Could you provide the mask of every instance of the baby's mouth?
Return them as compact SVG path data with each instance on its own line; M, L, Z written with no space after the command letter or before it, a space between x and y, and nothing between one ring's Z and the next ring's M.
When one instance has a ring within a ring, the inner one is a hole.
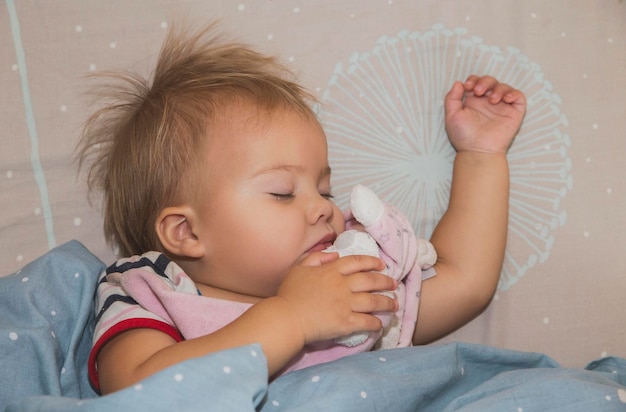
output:
M326 249L331 246L336 239L337 238L337 234L333 233L329 233L321 239L311 248L307 251L307 254L314 253L312 252L322 251Z

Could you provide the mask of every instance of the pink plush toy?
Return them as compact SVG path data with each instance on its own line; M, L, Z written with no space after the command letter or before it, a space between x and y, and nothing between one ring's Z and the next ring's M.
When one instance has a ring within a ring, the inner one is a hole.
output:
M282 374L316 364L327 362L349 355L370 350L410 346L417 317L419 294L422 279L432 276L436 255L434 248L428 241L416 238L406 217L394 207L383 203L373 192L364 186L358 185L352 190L350 210L346 215L346 231L340 235L329 251L336 251L342 256L353 254L365 254L381 257L387 265L386 273L399 281L396 297L400 306L396 313L379 315L384 327L380 333L356 334L345 338L308 345L279 373ZM248 304L200 296L193 281L172 261L165 270L169 278L158 276L148 267L112 274L130 296L143 307L176 327L186 340L212 333L236 319L252 305ZM364 227L365 232L349 229L359 223Z

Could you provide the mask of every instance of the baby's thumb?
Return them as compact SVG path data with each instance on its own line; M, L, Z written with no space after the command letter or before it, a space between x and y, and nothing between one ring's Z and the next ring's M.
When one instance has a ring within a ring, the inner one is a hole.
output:
M320 266L334 261L339 258L339 254L336 252L323 252L319 251L321 252L316 252L312 253L304 258L301 262L302 265L307 266Z
M453 85L450 91L446 94L444 102L446 112L449 115L458 111L462 109L463 105L463 100L465 91L462 82L456 81Z

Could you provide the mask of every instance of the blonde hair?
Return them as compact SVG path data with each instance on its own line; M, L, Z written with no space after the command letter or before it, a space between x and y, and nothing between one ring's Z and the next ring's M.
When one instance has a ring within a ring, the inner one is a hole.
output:
M202 160L199 155L206 142L212 120L230 104L242 99L268 111L280 108L294 110L307 116L316 117L308 104L315 98L293 80L293 75L274 58L262 55L239 43L223 41L213 33L215 24L191 35L182 30L171 29L161 49L151 82L132 72L117 72L99 73L99 78L107 79L102 97L107 99L105 105L89 118L84 128L78 148L79 171L89 163L87 179L90 193L98 192L101 196L104 219L104 233L108 243L118 249L118 255L127 256L157 249L159 244L154 225L161 210L193 195L197 178L192 171Z

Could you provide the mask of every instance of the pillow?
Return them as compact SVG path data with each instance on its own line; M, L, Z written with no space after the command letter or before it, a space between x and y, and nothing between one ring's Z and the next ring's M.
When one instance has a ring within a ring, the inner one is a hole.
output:
M96 396L87 380L87 360L90 349L94 323L93 299L98 276L105 267L104 263L91 253L79 242L71 241L49 251L14 274L0 278L0 355L3 365L0 375L0 405L7 405L11 400L36 395L54 395L84 398Z

